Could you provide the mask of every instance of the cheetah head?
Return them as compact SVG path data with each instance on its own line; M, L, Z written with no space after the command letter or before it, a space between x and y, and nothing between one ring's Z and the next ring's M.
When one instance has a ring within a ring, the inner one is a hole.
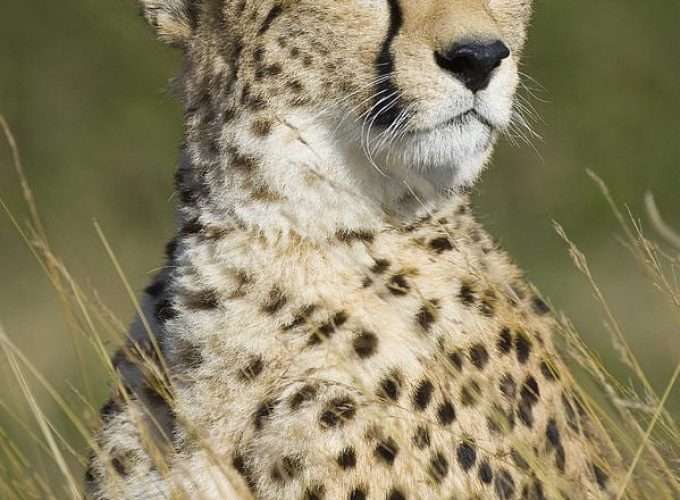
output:
M208 82L212 99L221 94L219 106L241 107L254 114L284 116L288 113L305 113L327 123L342 139L358 147L373 163L427 172L450 188L469 185L476 179L489 157L496 139L512 123L514 95L518 84L518 66L531 11L531 0L142 0L145 14L164 40L184 48L188 59L187 69L192 81ZM200 100L200 91L187 85L188 100Z

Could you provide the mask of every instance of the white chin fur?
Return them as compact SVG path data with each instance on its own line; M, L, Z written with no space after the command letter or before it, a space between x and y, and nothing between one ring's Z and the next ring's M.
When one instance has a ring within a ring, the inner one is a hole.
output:
M495 139L495 135L489 127L472 117L463 125L453 124L426 132L407 135L391 144L386 152L386 159L401 162L419 170L426 170L444 168L458 169L468 164L473 159L478 157L491 148Z
M373 158L379 165L383 164L388 171L393 168L414 170L431 181L437 190L456 189L469 186L477 179L489 159L497 134L477 119L472 117L463 124L453 124L425 132L408 134L382 146L380 150L374 152Z

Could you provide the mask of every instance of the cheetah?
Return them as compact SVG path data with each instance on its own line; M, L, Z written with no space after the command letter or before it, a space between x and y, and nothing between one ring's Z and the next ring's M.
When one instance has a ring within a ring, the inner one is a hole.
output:
M167 246L167 264L146 291L127 344L111 361L121 378L101 412L102 424L85 478L93 499L230 498L323 500L487 499L610 499L616 492L616 468L609 442L586 412L552 340L557 324L549 307L472 215L468 192L488 162L496 140L511 124L520 60L531 12L531 0L141 0L143 12L162 40L182 50L185 59L178 83L184 107L185 134L176 178L178 234Z

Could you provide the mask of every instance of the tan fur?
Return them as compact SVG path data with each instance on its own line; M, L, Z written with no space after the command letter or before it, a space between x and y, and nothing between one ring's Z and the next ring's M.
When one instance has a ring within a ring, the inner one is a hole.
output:
M523 280L521 273L475 221L464 192L484 167L498 135L508 126L530 10L527 0L289 0L276 3L269 0L143 0L146 15L164 39L185 49L182 79L187 137L178 174L178 237L168 246L168 264L144 297L150 333L139 318L133 325L129 344L113 360L123 383L102 412L104 422L87 476L92 498L217 498L381 500L475 498L608 498L615 487L616 469L603 439L584 409L551 339L556 325L546 305ZM464 41L503 39L513 53L495 71L487 86L473 95L456 77L438 66L434 54ZM379 123L389 108L380 95L399 95L393 120Z

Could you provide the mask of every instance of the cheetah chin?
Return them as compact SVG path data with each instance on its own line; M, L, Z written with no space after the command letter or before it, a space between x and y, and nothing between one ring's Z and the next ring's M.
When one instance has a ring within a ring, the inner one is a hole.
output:
M465 189L477 179L497 139L510 122L520 60L531 9L530 0L141 0L144 14L163 40L183 50L184 64L178 81L184 106L185 135L176 176L177 234L166 247L167 262L144 293L142 314L132 324L128 342L111 361L121 379L104 407L86 477L88 493L94 500L176 498L286 500L611 499L621 473L616 454L577 391L552 339L558 326L550 310L495 241L475 221Z

